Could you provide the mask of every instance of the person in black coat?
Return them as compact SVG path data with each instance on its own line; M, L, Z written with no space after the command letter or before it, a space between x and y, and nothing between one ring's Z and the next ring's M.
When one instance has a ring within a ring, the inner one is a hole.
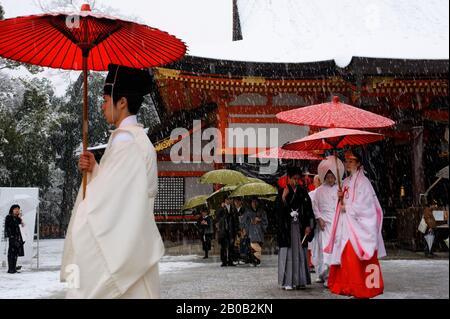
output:
M277 228L277 238L279 250L278 255L278 281L280 286L287 290L298 288L303 288L307 285L311 284L311 279L307 259L307 250L308 242L312 241L314 235L315 219L310 198L306 189L299 185L299 181L301 174L299 170L291 167L288 171L288 183L285 188L280 189L276 200L275 209Z
M211 250L211 242L213 234L213 223L211 218L209 215L208 209L206 207L201 209L201 215L198 220L197 224L199 231L200 238L202 243L202 247L205 254L204 259L208 259L209 250Z
M236 258L235 249L235 240L237 235L239 231L239 219L233 206L232 207L231 199L226 198L221 208L217 209L215 222L217 227L218 235L218 240L221 247L221 255L222 267L227 266L235 266L234 262Z
M5 219L5 236L9 239L8 258L8 273L12 274L17 272L17 260L19 256L24 256L24 241L23 241L20 229L20 224L22 224L22 220L20 216L20 205L12 205L9 211L8 215Z
M312 208L312 203L307 191L299 185L297 187L295 192L290 184L287 187L279 190L274 210L276 211L277 223L277 238L279 247L290 247L291 243L291 227L292 217L290 214L292 210L298 210L299 216L298 215L301 237L304 238L306 231L308 233L304 242L303 243L303 247L308 247L308 242L312 242L314 234L313 230L315 226L315 217ZM285 198L283 201L283 196L286 192Z

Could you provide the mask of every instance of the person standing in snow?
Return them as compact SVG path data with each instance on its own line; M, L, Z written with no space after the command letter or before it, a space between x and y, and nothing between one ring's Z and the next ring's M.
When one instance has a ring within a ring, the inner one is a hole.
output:
M9 212L5 219L5 235L9 242L8 255L8 273L13 274L18 272L17 261L18 257L24 256L24 242L21 235L20 226L22 223L22 219L20 213L20 206L15 204L10 207Z

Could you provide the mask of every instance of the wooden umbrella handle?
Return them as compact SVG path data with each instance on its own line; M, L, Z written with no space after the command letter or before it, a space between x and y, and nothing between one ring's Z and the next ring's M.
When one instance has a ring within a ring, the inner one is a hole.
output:
M87 60L87 54L83 54L83 87L84 91L83 102L83 115L82 134L83 154L87 151L88 140L87 142L88 134L88 83ZM87 179L87 171L85 170L83 171L82 188L82 194L84 199L86 195Z
M337 175L338 185L339 192L343 191L342 190L342 187L341 182L339 169L338 162L337 152L338 151L334 150L335 161L336 165L336 170L338 177ZM340 203L342 206L344 203L344 199L339 197L338 200L338 204Z
M343 190L342 189L341 184L340 174L339 170L337 154L336 149L334 152L336 167L336 171L338 176L337 176L339 191Z

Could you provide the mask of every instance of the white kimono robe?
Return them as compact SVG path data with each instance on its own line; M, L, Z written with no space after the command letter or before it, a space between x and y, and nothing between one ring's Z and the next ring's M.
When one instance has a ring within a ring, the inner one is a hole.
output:
M87 187L86 198L82 200L81 190L76 201L66 236L61 272L61 281L71 281L72 289L68 290L67 298L159 298L159 282L158 263L164 252L164 246L153 216L154 203L157 191L157 162L155 149L140 125L130 125L125 127L120 127L113 132L101 161L90 175ZM112 143L114 136L125 133L132 138Z
M330 255L325 257L330 263L330 265L339 265L341 262L341 256L347 242L349 241L360 260L370 260L376 251L379 258L386 255L382 234L382 227L383 215L381 207L369 179L365 176L362 167L355 174L347 178L343 181L344 201L346 212L341 214L339 205L334 218L329 241L323 252Z
M338 197L338 187L336 184L332 186L327 184L323 184L314 191L314 199L312 202L314 214L316 219L321 218L325 223L325 227L323 231L317 222L314 240L314 245L312 253L312 262L317 267L317 271L320 275L327 269L326 265L329 265L329 261L326 253L324 256L323 250L329 242L334 216L336 212Z

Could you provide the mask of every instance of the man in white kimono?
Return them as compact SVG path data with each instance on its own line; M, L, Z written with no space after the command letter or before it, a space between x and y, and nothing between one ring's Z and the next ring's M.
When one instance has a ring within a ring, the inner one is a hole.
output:
M67 298L158 298L160 294L158 263L164 252L164 246L155 222L153 212L158 182L156 153L142 126L137 123L136 115L143 101L143 96L150 92L150 77L149 72L110 64L104 90L104 101L102 108L105 119L116 127L111 136L101 161L98 165L93 154L89 152L82 154L79 161L79 168L88 172L88 183L85 199L79 192L73 211L66 237L61 272L61 280L67 282L69 287Z
M329 241L323 252L329 254L330 270L328 284L332 293L362 298L371 298L383 293L384 284L378 259L386 255L384 244L381 231L382 227L383 215L381 207L370 181L365 175L361 162L361 156L355 152L349 151L345 153L345 167L349 175L343 182L343 189L338 195L340 199L334 219Z
M335 156L329 156L319 164L318 169L319 178L325 182L315 190L312 202L313 209L318 227L316 226L313 249L313 262L316 268L318 276L317 282L324 283L324 286L327 287L328 274L329 270L329 262L323 252L323 249L328 243L330 236L331 229L338 201L338 186L336 178L338 175L336 164L338 165L340 178L342 179L344 172L344 165L338 158L336 162Z

